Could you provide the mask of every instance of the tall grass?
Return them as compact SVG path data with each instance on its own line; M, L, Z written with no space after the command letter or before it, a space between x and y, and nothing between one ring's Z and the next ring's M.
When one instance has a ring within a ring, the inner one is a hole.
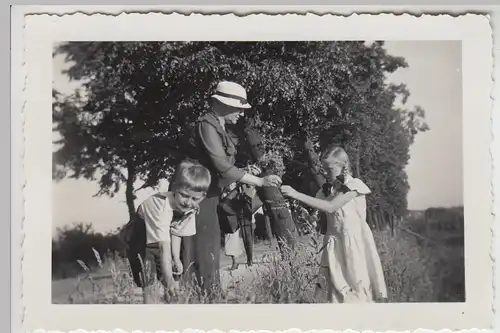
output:
M383 266L389 293L390 300L394 302L465 302L465 265L464 258L463 209L458 208L446 209L442 208L439 220L427 220L422 216L407 222L403 229L397 229L397 234L392 236L389 230L376 233L375 238ZM412 234L404 230L409 230Z
M163 295L162 286L158 281L153 287L155 293L161 295L160 301L167 303L189 304L210 303L313 303L318 301L313 298L313 290L318 270L318 243L315 237L311 237L311 242L306 244L298 243L294 249L285 249L283 255L275 253L266 254L254 267L251 278L242 276L233 277L225 287L214 290L209 295L190 280L180 281L180 291L174 296ZM142 291L135 286L127 259L117 256L113 258L108 258L110 275L109 279L98 280L93 277L90 270L83 262L79 262L84 272L79 278L78 285L75 292L70 295L69 302L74 303L114 304L119 303L143 303ZM94 251L99 267L104 268L98 252Z
M463 253L463 242L446 242L447 237L455 239L456 235L442 234L438 242L423 242L413 235L400 230L393 236L390 230L374 231L374 235L383 266L390 302L426 302L465 301L465 283ZM292 249L287 249L283 256L274 252L265 255L246 276L233 277L225 287L214 291L211 295L207 295L194 284L187 282L183 282L179 293L174 296L162 296L161 302L186 304L205 303L317 303L326 301L324 297L315 298L314 291L319 265L319 251L321 247L320 237L314 235L299 243ZM134 285L127 260L116 256L106 260L109 264L110 279L98 280L92 276L90 269L82 262L79 262L84 272L81 277L77 288L68 301L72 303L98 303L103 304L126 303L143 303L142 291ZM98 252L94 251L99 267L105 269ZM156 283L157 293L161 294L161 285ZM412 223L422 223L414 220Z
M375 238L382 263L390 302L425 302L433 301L433 296L436 292L431 277L433 273L428 269L432 264L432 257L419 246L415 246L416 242L409 236L402 234L397 237L392 237L389 230L379 232Z

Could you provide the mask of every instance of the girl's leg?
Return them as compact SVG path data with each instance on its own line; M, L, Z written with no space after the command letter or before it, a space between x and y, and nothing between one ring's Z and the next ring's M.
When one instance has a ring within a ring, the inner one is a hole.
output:
M232 265L230 269L232 270L236 270L238 267L238 265L236 261L236 257L233 255L231 255Z
M240 228L237 231L231 234L225 234L225 254L232 259L232 265L230 269L234 270L238 268L238 263L237 265L236 259L243 254L244 250L244 246L243 241L240 234Z

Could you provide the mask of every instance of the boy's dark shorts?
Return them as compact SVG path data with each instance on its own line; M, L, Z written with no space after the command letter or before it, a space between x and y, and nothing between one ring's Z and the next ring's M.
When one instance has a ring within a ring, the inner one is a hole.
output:
M145 287L150 286L154 284L156 280L161 282L163 279L163 275L161 263L162 261L162 251L160 243L152 243L146 245L144 258L143 263L144 267L139 263L134 264L136 265L131 265L131 269L133 274L135 284L140 287Z

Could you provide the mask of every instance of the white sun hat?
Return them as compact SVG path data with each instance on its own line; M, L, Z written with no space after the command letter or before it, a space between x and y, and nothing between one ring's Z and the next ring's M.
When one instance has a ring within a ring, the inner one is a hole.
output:
M217 86L215 94L211 96L224 104L232 107L246 109L251 108L251 107L247 100L247 94L245 88L238 84L233 82L225 81L221 81Z

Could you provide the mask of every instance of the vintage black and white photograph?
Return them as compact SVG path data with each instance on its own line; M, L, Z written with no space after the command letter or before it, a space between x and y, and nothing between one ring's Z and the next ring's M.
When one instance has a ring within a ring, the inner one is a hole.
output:
M338 319L334 327L359 329L464 328L468 322L479 328L486 319L492 293L490 252L491 246L489 143L491 59L488 21L478 16L456 17L413 17L355 17L347 19L286 16L270 20L268 16L229 17L172 15L99 17L94 16L32 18L27 61L27 92L33 94L26 107L26 159L27 163L24 280L31 321L52 323L54 328L89 328L160 329L162 315L171 323L188 314L198 318L200 329L225 317L234 319L233 329L252 323L239 305L251 306L256 321L271 310L284 327L323 327L332 312ZM275 19L289 25L298 35L271 28ZM143 320L132 322L123 311L131 306ZM33 30L46 19L52 23L46 33ZM111 30L96 38L99 25L125 30ZM275 305L298 305L296 314ZM37 310L45 304L51 314L44 318ZM349 319L354 313L367 313L356 323ZM375 320L391 309L389 322ZM307 317L308 326L299 326L298 317ZM176 33L170 28L183 23L186 28ZM299 25L311 27L301 35ZM356 22L366 22L363 30Z
M54 123L53 192L52 295L54 303L236 303L465 302L461 73L461 41L341 41L273 42L64 42L54 45L53 118Z

